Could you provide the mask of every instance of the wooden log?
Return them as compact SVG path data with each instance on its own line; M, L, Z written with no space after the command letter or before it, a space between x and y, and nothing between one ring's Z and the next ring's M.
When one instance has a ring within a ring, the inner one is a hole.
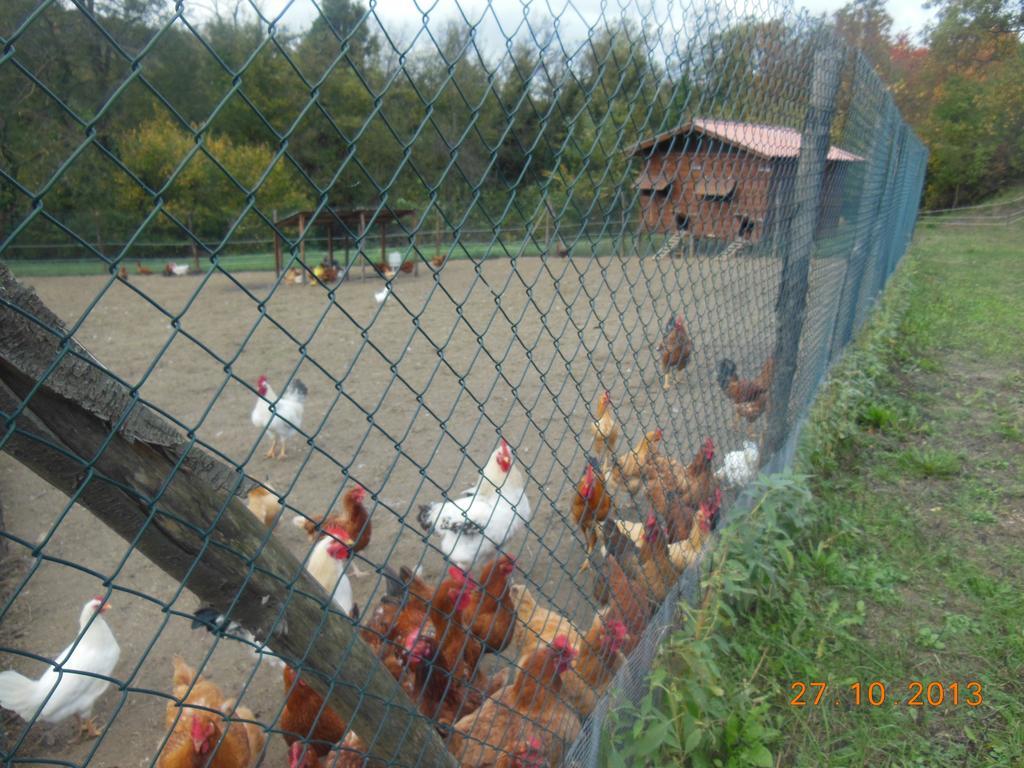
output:
M830 130L835 108L842 60L841 53L822 39L814 57L814 67L795 180L795 209L791 222L788 240L789 247L785 252L776 307L776 334L774 375L770 395L770 409L767 439L768 453L773 453L781 448L789 432L789 404L798 363L799 346L805 318L810 262L814 247L814 237L820 210L826 159L830 144Z
M329 608L330 598L288 551L246 509L240 497L246 483L244 475L207 454L141 400L68 335L63 324L32 291L16 282L6 266L0 263L0 409L14 421L0 447L77 502L206 603L229 616L304 673L303 677L369 744L372 757L398 765L455 765L440 739L393 678L359 637L351 621Z

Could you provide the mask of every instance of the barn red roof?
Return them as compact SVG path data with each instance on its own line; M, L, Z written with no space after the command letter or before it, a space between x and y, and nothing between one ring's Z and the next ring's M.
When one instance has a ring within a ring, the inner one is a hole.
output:
M671 131L663 133L635 145L631 151L632 155L677 137L695 134L708 136L738 147L765 158L798 158L802 138L799 131L788 127L701 118L697 118ZM863 158L845 150L832 146L828 152L827 159L831 161L862 161ZM683 149L682 142L677 142L676 149Z

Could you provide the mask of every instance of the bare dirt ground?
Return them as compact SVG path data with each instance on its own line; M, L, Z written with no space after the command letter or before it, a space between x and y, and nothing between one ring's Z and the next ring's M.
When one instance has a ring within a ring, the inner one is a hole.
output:
M204 442L286 496L288 507L275 532L300 558L308 544L289 520L296 509L317 519L334 506L345 486L357 480L373 494L373 542L364 554L371 563L422 565L427 579L439 575L443 563L414 522L417 506L471 484L478 464L483 463L501 434L528 475L534 519L510 546L535 594L586 623L593 612L589 575L573 583L582 558L581 541L568 518L569 503L590 447L589 411L601 390L610 389L626 443L633 444L649 429L664 428L666 453L689 459L704 435L713 436L720 454L739 447L743 436L732 428L732 408L715 384L715 366L724 355L736 359L741 375L753 375L772 348L779 265L774 259L739 256L726 259L522 259L513 272L508 261L450 262L438 275L400 276L383 306L373 299L382 281L354 279L335 287L283 286L271 294L273 275L262 273L176 278L132 276L129 286L98 277L36 279L29 281L99 359ZM2 749L22 760L125 767L149 765L163 736L161 724L174 653L199 664L214 640L163 608L192 612L198 600L68 499L5 455L0 456L0 489L9 533L36 548L11 543L0 585L6 612L0 615L0 646L52 657L73 638L79 609L105 578L150 598L117 592L108 620L123 649L115 674L124 686L104 693L95 711L108 726L99 740L70 743L71 726L37 726L25 735L23 721L4 712ZM278 389L295 368L309 390L302 437L293 438L285 461L267 460L250 420L256 378L264 373ZM221 640L204 672L271 727L283 704L280 671L255 666L246 648ZM800 380L810 387L822 369L814 346L830 332L843 271L842 261L815 261ZM696 343L692 363L673 390L662 392L654 350L667 319L681 311ZM366 609L384 589L376 574L354 581L357 602ZM10 653L0 653L0 666L38 675L43 665ZM286 766L283 740L271 734L263 765Z

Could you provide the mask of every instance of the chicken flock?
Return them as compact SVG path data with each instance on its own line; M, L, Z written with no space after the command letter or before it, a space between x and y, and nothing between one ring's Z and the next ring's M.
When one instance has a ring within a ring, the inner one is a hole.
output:
M665 455L660 428L648 431L634 446L618 450L622 431L608 391L599 395L590 428L592 442L565 510L554 510L578 529L585 571L592 572L589 600L596 609L590 624L581 625L538 600L507 545L533 518L526 477L503 437L464 493L420 507L415 520L447 562L441 581L432 584L411 568L379 564L387 591L375 606L362 611L355 603L350 579L362 577L352 558L371 542L373 528L364 487L350 485L335 510L317 521L297 514L292 521L309 537L310 551L304 565L336 609L357 625L360 636L425 717L430 719L460 766L535 768L558 765L588 716L640 640L655 610L671 593L683 571L698 561L722 507L722 488L749 483L759 467L760 447L750 439L715 469L716 446L710 437L702 439L688 459ZM287 747L288 768L381 766L364 740L303 680L302 671L279 661L283 707L271 730L216 683L176 657L170 674L164 727L154 728L155 760L161 768L197 767L248 768L262 763L270 733L280 733ZM12 671L0 673L0 705L24 718L57 723L73 716L89 737L101 733L90 716L95 703L108 687L119 656L118 644L104 617L110 604L100 595L83 607L77 640L54 660L66 670L52 668L36 681ZM293 377L278 397L266 376L259 376L251 422L272 441L266 458L285 459L287 440L300 431L308 389ZM773 365L770 357L754 379L741 379L731 359L719 362L717 381L739 420L754 423L769 407ZM681 316L669 319L656 350L665 388L683 373L694 351ZM247 496L248 509L271 530L281 519L282 505L272 487L256 485ZM200 609L192 626L223 635L225 620L211 609Z

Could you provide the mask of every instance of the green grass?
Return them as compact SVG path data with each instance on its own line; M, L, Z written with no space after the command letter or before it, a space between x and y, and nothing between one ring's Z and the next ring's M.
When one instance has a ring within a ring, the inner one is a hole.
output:
M83 276L107 274L117 270L96 259L0 259L19 277ZM465 259L506 258L512 253L530 258L539 255L541 250L535 242L527 243L520 254L521 241L505 241L502 245L461 241L457 244L442 242L441 253L446 254L451 251L449 258L455 260ZM231 272L268 271L274 270L274 256L272 250L261 252L230 254L219 257L218 265ZM168 261L192 264L192 258L178 255L158 258L125 257L125 265L131 275L136 274L136 260L158 274ZM614 251L618 241L612 238L584 239L576 251L606 256ZM326 258L326 250L309 248L306 252L306 263L313 266ZM381 257L379 244L367 247L366 254L370 260L379 261ZM428 260L434 257L435 247L431 244L424 248L422 255ZM200 258L201 271L209 271L212 267L211 260ZM341 264L344 260L344 250L336 249L335 258ZM353 270L361 269L352 250L350 255L354 262ZM395 249L404 250L396 242Z
M703 602L662 650L651 695L632 712L642 725L625 727L609 739L611 764L663 766L1020 766L1024 765L1024 416L1024 223L1009 228L961 229L924 225L877 312L819 397L800 449L797 476L769 478L765 495L747 518L723 532ZM908 682L981 683L983 704L908 707ZM883 706L854 705L851 684L883 681L889 694ZM796 681L829 683L822 705L790 706ZM633 737L661 724L665 737L653 745Z

